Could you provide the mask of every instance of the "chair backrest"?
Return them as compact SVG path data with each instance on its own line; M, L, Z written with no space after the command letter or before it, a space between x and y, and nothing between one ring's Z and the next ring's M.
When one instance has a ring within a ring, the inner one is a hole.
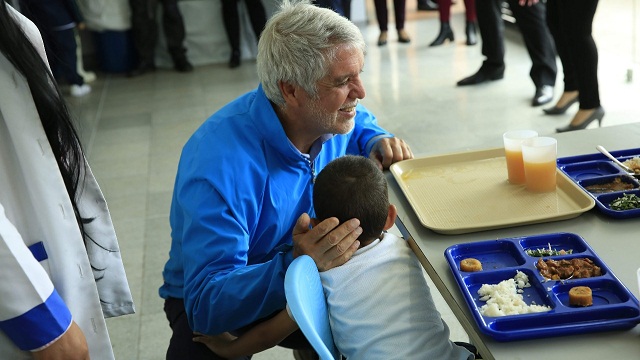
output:
M288 305L295 320L303 333L318 354L321 360L340 360L341 356L334 343L329 322L327 307L320 276L316 265L312 258L306 255L300 255L290 265L285 276L285 292Z

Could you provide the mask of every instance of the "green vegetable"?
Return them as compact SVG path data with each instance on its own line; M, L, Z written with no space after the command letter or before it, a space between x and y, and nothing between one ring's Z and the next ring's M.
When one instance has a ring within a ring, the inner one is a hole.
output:
M640 198L634 194L623 194L623 196L614 200L610 204L610 208L613 210L628 210L640 208Z
M548 243L548 248L529 249L525 250L526 254L530 256L536 257L540 257L560 255L572 254L573 249L565 250L560 250L552 249L550 243Z

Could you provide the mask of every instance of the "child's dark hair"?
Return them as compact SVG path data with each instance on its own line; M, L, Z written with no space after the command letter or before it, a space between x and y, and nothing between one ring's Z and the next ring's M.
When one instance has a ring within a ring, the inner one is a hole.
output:
M383 173L372 160L361 156L345 155L330 162L318 175L315 183L313 195L314 207L317 219L321 221L330 217L337 217L341 223L353 218L359 219L363 232L359 239L363 241L369 241L379 237L382 232L387 219L389 204L386 178Z

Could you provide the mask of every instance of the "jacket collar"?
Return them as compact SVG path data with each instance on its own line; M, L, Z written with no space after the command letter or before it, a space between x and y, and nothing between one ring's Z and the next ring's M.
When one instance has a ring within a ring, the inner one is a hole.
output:
M326 134L320 137L312 146L308 155L300 152L288 138L276 113L272 104L264 92L261 83L256 90L254 99L249 109L254 126L262 135L265 143L274 148L283 155L300 160L301 155L313 161L322 149L322 144L332 138L334 134Z

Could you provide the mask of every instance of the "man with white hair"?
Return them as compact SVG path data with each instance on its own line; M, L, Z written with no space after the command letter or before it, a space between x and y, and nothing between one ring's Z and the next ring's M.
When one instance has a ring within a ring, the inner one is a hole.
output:
M184 147L178 168L170 216L172 240L169 259L163 271L164 283L160 289L160 296L165 299L165 310L173 332L167 355L167 359L220 359L205 346L192 341L193 331L213 335L225 332L240 333L285 309L284 276L288 266L295 257L306 254L312 257L321 271L344 264L360 246L357 240L362 231L356 218L340 224L332 217L311 228L313 182L317 173L332 160L346 154L362 155L373 159L379 168L388 168L392 163L414 157L408 145L377 125L377 119L358 101L366 95L360 76L364 63L365 44L359 29L351 22L332 11L303 2L293 4L286 0L268 22L259 40L257 66L260 83L257 89L241 96L213 114L192 136ZM280 345L293 348L311 348L297 331Z

